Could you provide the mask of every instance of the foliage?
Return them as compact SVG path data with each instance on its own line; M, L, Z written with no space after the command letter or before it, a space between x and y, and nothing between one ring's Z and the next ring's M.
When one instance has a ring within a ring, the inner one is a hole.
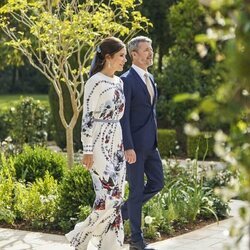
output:
M220 58L227 74L223 74L223 85L215 91L213 95L209 96L206 100L202 100L197 109L197 113L204 113L208 116L221 122L230 124L230 128L227 132L222 128L217 131L215 135L215 151L218 156L234 169L238 169L242 177L240 187L238 187L239 195L250 202L250 152L249 148L250 134L250 125L249 121L250 107L250 100L249 96L250 90L250 74L249 70L250 60L250 17L249 0L226 1L222 1L203 1L204 5L208 6L211 13L207 18L210 22L207 34L202 34L196 37L196 42L204 44L213 48L218 58ZM238 232L238 243L249 226L249 215L247 215L247 208L242 208L241 213L243 221L245 220L245 225L240 225L233 228L232 232ZM226 49L220 47L222 40L226 45Z
M169 11L168 20L170 27L170 33L175 42L169 49L169 54L164 59L162 74L160 74L156 77L159 87L159 100L157 108L160 127L176 128L179 134L188 118L188 115L195 106L194 99L184 103L175 102L174 98L177 94L184 93L191 93L189 94L199 93L203 97L211 93L219 83L215 80L218 74L219 69L215 65L215 56L213 51L207 48L206 53L206 57L199 58L199 50L197 51L195 40L195 36L204 31L206 27L205 20L206 10L201 6L199 4L197 0L183 0L172 6ZM207 131L208 123L202 128Z
M34 182L38 178L44 178L46 172L47 170L52 177L58 180L61 180L64 174L67 165L65 157L62 155L51 151L51 150L41 147L36 146L32 148L28 146L25 146L22 153L16 156L14 160L14 166L16 170L16 175L18 180L20 179L26 182Z
M163 161L164 169L164 174L165 186L162 191L147 203L143 206L144 230L144 237L157 238L161 232L171 235L178 227L182 227L187 223L191 223L197 219L201 218L205 219L213 217L218 218L225 218L228 214L228 201L224 201L213 192L214 188L219 186L212 181L216 176L211 174L211 178L208 179L208 171L199 167L196 160L191 161L187 161L185 165L181 166L178 162L168 161L169 162ZM215 173L219 173L223 176L223 171L219 171ZM213 183L214 185L210 187L209 183ZM152 219L148 220L148 215Z
M10 126L9 133L15 143L22 145L25 143L33 145L36 144L44 144L47 138L47 127L49 115L48 107L41 105L40 101L36 101L30 97L25 98L21 98L19 102L15 106L10 109L10 113L9 118Z
M59 207L58 216L57 220L59 221L59 225L63 231L67 231L72 228L78 219L86 216L89 211L89 209L86 210L86 206L91 208L94 201L94 194L91 176L88 171L83 168L84 167L79 165L72 168L72 170L67 172L60 185L60 190Z
M205 159L208 157L215 157L214 150L214 143L213 134L210 132L200 132L199 135L195 136L188 136L187 139L187 156L191 158L195 158L197 154L198 159Z
M7 138L10 125L9 117L8 112L0 110L0 141L2 141L6 138Z
M0 8L0 26L4 32L10 39L7 44L20 51L28 59L32 66L39 70L52 84L58 96L59 102L59 113L61 121L66 131L68 162L69 167L73 166L73 130L75 126L82 108L81 102L84 88L84 78L87 74L89 69L89 61L93 57L96 47L104 37L111 36L119 36L128 37L143 29L147 29L150 24L147 18L143 17L136 9L141 2L138 3L134 1L128 0L121 1L113 0L107 2L103 0L99 1L92 0L81 3L78 1L73 1L69 2L65 0L54 2L43 0L32 2L21 0L17 2L10 0ZM70 97L70 103L73 113L68 121L65 115L62 85L65 85Z
M0 221L4 221L11 224L13 223L15 219L15 215L13 207L13 199L15 187L15 180L14 175L15 177L15 172L12 159L7 160L3 154L2 152L0 156L1 157L0 166Z
M141 7L141 12L153 23L153 27L149 27L148 35L152 40L152 45L157 55L155 59L157 65L154 66L154 70L156 67L158 72L162 72L163 62L163 56L168 54L168 49L172 46L174 42L174 38L170 32L170 24L168 20L169 12L170 7L179 2L181 0L148 0L143 2L143 4Z
M158 130L158 148L160 153L162 157L166 157L171 155L176 152L176 146L179 146L177 145L176 144L176 132L175 130L159 129Z
M7 94L5 95L0 95L0 110L5 111L7 111L11 106L15 106L16 104L19 100L21 96L24 98L27 97L31 97L35 100L39 100L43 106L49 106L48 100L48 96L47 95L39 94L23 94L25 95L15 94Z
M159 95L160 93L159 101L157 106L157 110L159 117L160 122L162 127L175 128L182 127L185 122L187 116L194 106L194 102L185 103L185 104L180 103L176 103L173 99L174 95L185 92L192 93L200 90L205 84L205 80L202 75L202 67L201 63L194 59L192 55L187 55L182 52L178 47L173 47L175 48L171 48L170 54L167 61L165 65L166 65L162 75L159 75L156 79L159 85L160 90Z
M58 205L58 185L56 180L46 171L43 179L38 177L34 183L30 184L26 187L25 184L17 183L15 191L15 204L14 208L18 218L23 220L27 223L32 225L32 228L47 228L53 226Z

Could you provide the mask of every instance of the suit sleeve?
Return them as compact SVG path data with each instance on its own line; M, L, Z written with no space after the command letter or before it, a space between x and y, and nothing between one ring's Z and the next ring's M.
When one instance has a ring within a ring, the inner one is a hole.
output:
M133 138L132 140L131 130L131 126L130 115L132 96L132 87L127 78L123 77L122 78L122 79L124 83L124 87L125 103L125 107L124 114L120 122L121 122L123 138L124 149L126 150L130 149L134 149Z

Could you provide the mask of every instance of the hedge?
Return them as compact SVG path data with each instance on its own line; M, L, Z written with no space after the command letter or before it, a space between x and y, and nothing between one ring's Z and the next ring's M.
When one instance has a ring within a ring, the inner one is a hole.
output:
M203 159L205 155L205 158L210 157L215 157L215 154L213 150L214 144L214 140L211 132L202 132L197 136L192 136L194 137L188 136L187 139L187 156L191 158L195 158L196 156L196 152L198 149L198 159ZM207 154L206 152L207 149Z
M177 139L176 132L175 130L165 129L158 129L158 148L162 157L167 157L171 155L171 154L175 152L176 147L176 143Z

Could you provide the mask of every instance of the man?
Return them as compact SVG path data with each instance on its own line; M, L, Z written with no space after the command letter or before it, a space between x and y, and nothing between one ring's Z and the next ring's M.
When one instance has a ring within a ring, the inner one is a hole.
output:
M128 52L132 60L132 65L130 69L121 76L124 83L124 91L126 100L125 111L124 115L121 121L125 154L127 162L127 178L129 185L129 197L122 208L123 221L129 219L131 231L131 237L130 250L153 249L147 248L142 235L141 225L142 205L146 202L162 189L164 184L162 165L159 153L157 147L157 130L155 109L155 105L157 97L157 92L152 75L148 73L148 67L153 64L153 55L152 42L148 37L140 36L132 39L128 44ZM144 173L148 180L144 183Z

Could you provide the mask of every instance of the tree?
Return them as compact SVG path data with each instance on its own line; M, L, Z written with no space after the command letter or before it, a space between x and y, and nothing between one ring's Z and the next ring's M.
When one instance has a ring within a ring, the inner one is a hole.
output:
M170 7L181 0L146 0L141 7L141 11L144 15L148 17L153 24L153 27L149 29L149 36L152 38L154 50L157 51L157 70L162 73L163 59L164 55L168 54L168 50L172 45L174 41L173 37L170 33L170 25L168 20L169 12Z
M92 58L95 50L95 46L105 37L110 36L122 36L128 38L137 32L142 29L147 29L149 24L148 19L142 16L136 9L141 3L141 1L131 0L114 0L104 1L86 0L83 3L77 0L39 0L35 1L19 0L8 0L6 4L0 8L0 26L10 40L7 44L20 51L27 57L32 66L39 70L52 83L59 98L59 112L62 123L66 131L67 151L68 162L69 166L73 166L73 130L80 113L82 109L81 100L83 93L84 78L88 72L90 59ZM73 113L69 121L65 118L64 111L62 88L64 84L69 92ZM23 25L15 26L16 22Z

